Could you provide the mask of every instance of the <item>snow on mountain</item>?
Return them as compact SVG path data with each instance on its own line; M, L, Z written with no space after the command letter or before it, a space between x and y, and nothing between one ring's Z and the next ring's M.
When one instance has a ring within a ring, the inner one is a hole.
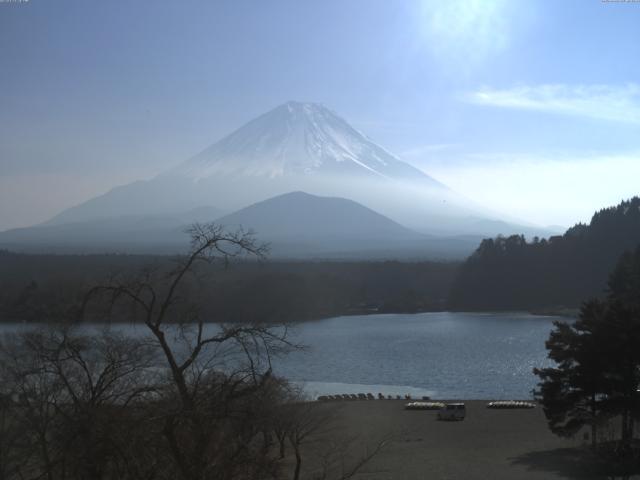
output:
M483 209L381 147L324 106L313 103L288 102L256 118L195 156L152 179L123 185L57 215L47 224L58 224L110 218L126 215L158 215L177 214L206 204L228 212L292 191L302 191L313 195L344 198L355 201L409 228L424 233L448 235L513 233L517 230L478 227L478 220L500 220Z
M355 175L386 179L406 180L410 179L438 183L417 169L411 166L373 142L332 111L319 104L311 103L288 102L258 117L185 163L178 168L179 172L197 180L217 175L237 175L270 178L317 175Z

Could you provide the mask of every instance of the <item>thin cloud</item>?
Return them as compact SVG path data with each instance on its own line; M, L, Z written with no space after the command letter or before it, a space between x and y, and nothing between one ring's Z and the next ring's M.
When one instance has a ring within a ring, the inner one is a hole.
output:
M613 121L634 124L640 124L640 85L631 83L622 86L602 85L570 85L558 84L527 86L519 86L514 88L501 90L485 88L465 95L464 100L472 104L495 107L545 112L566 115L580 116L602 120Z

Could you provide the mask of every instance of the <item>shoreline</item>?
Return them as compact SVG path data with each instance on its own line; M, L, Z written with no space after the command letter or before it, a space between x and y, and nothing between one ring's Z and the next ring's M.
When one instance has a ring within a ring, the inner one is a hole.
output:
M449 394L443 395L432 389L407 385L371 385L352 383L335 382L301 381L289 380L292 384L296 385L301 391L305 393L309 401L319 401L329 403L339 403L371 401L384 402L396 401L411 402L415 401L460 402L470 401L477 402L486 402L511 400L532 402L536 399L531 395L527 396L521 395L510 397L499 395L483 398L473 398L453 395ZM368 399L356 398L345 398L344 395L353 395L358 396L359 394L372 395ZM332 397L323 401L320 397ZM379 399L380 393L384 397ZM339 400L336 396L342 396Z
M521 315L525 314L537 317L554 317L577 318L579 314L579 309L565 308L567 309L549 309L521 310L451 310L447 309L414 311L410 312L386 312L374 311L350 312L339 314L289 322L292 324L314 322L344 317L365 317L377 315L417 315L433 313L469 314L488 315Z
M519 315L527 314L532 316L541 317L554 317L577 318L580 310L571 308L563 308L557 309L552 308L548 309L520 310L463 310L435 309L406 312L398 312L364 311L358 312L350 311L301 320L289 321L283 323L293 325L301 323L314 322L344 317L362 317L378 315L417 315L433 313L469 314L488 315L506 315L510 314ZM77 325L143 325L143 322L122 321L115 320L107 322L73 322ZM31 322L23 320L7 319L0 319L0 325L42 325L50 322ZM204 324L215 324L224 322L209 321L205 321ZM230 324L243 323L241 322L226 322ZM279 325L278 323L270 322L274 325Z

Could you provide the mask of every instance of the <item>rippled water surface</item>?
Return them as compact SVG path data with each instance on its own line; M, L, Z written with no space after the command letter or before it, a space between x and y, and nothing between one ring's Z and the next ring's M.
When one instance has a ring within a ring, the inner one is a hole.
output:
M308 347L303 351L297 351L274 361L274 372L302 385L310 395L367 392L389 395L408 394L415 396L429 395L435 398L490 399L529 398L537 380L532 371L533 367L549 365L544 344L553 326L552 322L562 317L544 317L521 313L460 313L445 312L438 313L347 316L302 323L295 327L292 334L295 341ZM120 323L116 328L138 336L147 334L146 327ZM22 328L22 325L0 325L0 331L9 331ZM100 329L100 325L91 325L87 329Z
M309 347L306 351L295 353L276 362L276 372L293 380L307 383L307 390L316 393L357 393L357 388L363 389L369 385L373 393L397 394L402 392L430 394L440 398L490 399L529 398L537 380L531 371L534 367L547 365L545 342L552 327L552 321L562 318L534 316L522 313L509 313L491 314L446 312L441 313L372 315L339 317L302 324L296 328L295 338Z

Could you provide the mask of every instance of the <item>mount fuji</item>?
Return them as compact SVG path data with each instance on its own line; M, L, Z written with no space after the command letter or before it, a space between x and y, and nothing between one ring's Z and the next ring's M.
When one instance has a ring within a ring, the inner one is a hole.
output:
M273 179L290 177L343 176L402 181L406 180L419 181L437 188L447 188L419 170L404 162L369 139L336 114L320 104L288 102L253 120L176 169L176 171L196 180L210 178L214 176L241 176Z
M445 228L457 216L463 226L470 217L483 217L480 209L423 172L403 161L375 143L350 125L338 115L320 104L288 102L256 118L195 156L154 178L115 188L107 193L64 211L49 222L56 224L132 214L139 215L174 214L209 204L228 213L271 197L293 191L304 191L315 195L341 197L354 200L412 228L431 233L442 230L457 234L459 227Z
M449 236L530 233L532 229L507 223L381 147L328 108L316 103L288 102L256 118L193 157L151 179L114 188L108 192L62 212L32 231L41 233L43 227L55 227L58 237L65 231L64 225L72 225L76 231L85 222L88 227L102 221L104 229L114 230L125 218L128 233L133 219L170 218L174 228L188 223L195 211L206 212L217 211L215 218L274 197L296 191L322 197L335 197L351 200L399 224L422 234ZM27 239L30 229L21 229L20 236Z

